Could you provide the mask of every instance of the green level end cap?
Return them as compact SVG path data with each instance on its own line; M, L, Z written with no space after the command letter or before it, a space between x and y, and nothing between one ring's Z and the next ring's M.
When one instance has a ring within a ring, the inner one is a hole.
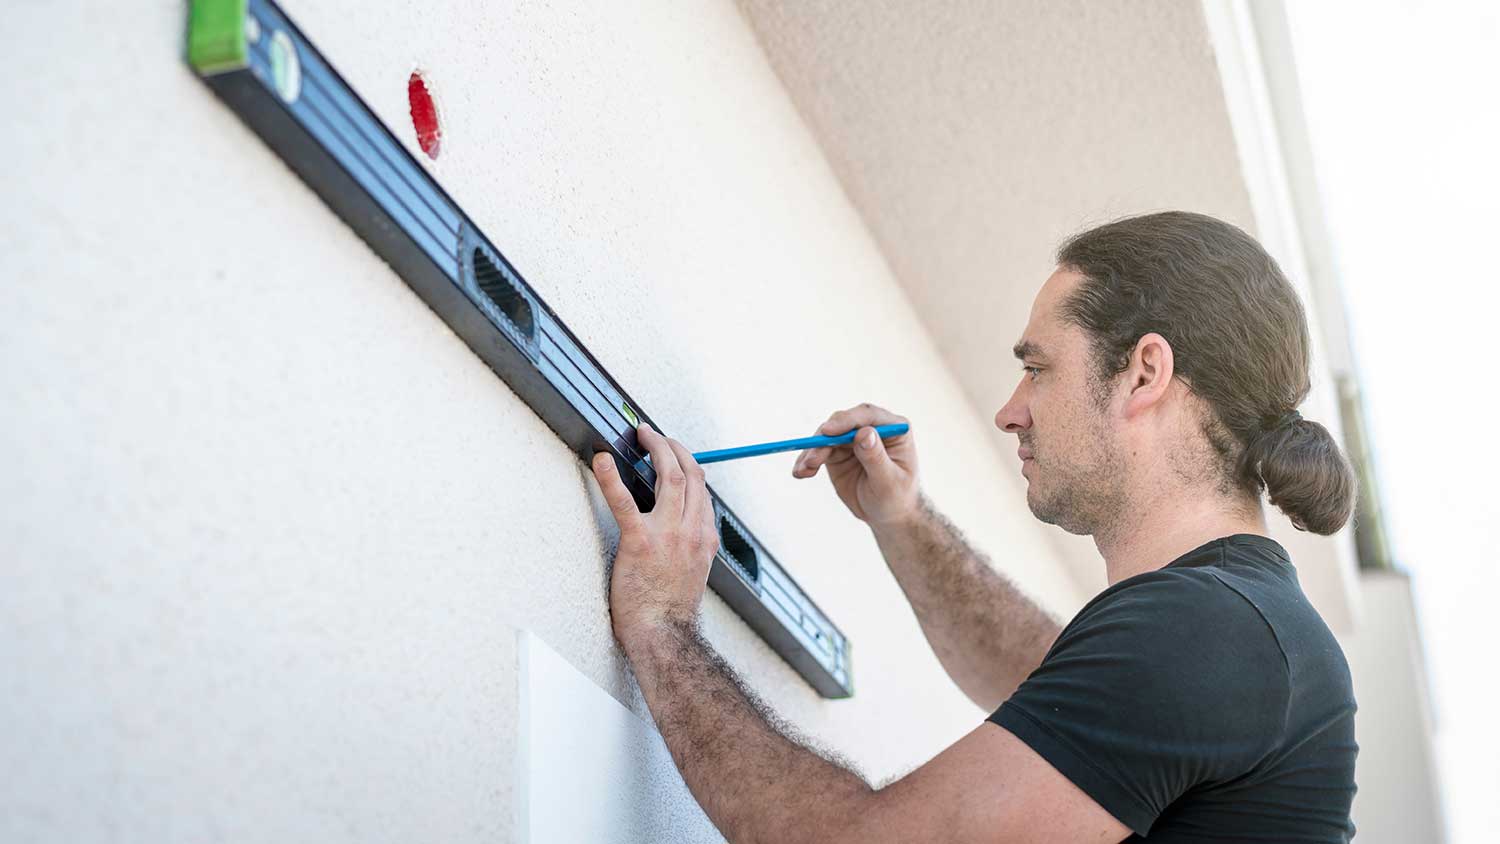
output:
M247 0L192 0L190 9L188 61L200 74L209 74L242 68L248 66L246 33Z

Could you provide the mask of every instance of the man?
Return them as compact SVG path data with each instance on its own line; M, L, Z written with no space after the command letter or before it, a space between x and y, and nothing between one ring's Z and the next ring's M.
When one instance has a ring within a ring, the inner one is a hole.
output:
M792 474L808 479L825 466L839 498L870 528L942 665L967 695L994 715L904 779L877 791L855 774L785 738L698 633L696 618L717 536L701 470L683 446L643 426L638 433L660 476L652 512L639 513L607 455L594 460L595 473L622 531L611 579L613 626L684 780L711 819L731 841L974 841L1037 842L1346 841L1353 835L1354 702L1346 663L1337 642L1303 596L1285 550L1267 536L1261 492L1302 528L1329 535L1346 523L1353 505L1353 474L1328 431L1294 411L1309 391L1309 338L1301 303L1273 261L1245 232L1201 214L1165 213L1122 220L1078 235L1063 245L1014 351L1024 374L994 423L1017 436L1029 507L1039 520L1095 538L1110 584L1063 629L996 572L919 493L915 431L882 443L871 426L907 420L870 404L835 413L818 430L825 435L859 428L854 444L800 454Z

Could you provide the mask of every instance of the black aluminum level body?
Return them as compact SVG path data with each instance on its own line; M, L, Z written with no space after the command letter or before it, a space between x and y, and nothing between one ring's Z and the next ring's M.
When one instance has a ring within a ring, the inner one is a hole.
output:
M611 451L637 502L645 509L653 506L655 476L637 442L631 416L648 423L650 418L604 370L500 252L406 150L273 2L248 0L246 65L199 75L523 400L585 462L599 451ZM852 694L849 642L717 494L710 489L721 535L721 548L712 565L708 584L822 696L841 699Z

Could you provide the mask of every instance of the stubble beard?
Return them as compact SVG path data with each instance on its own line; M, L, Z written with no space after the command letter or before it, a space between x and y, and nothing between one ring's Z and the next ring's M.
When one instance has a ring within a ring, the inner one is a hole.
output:
M1049 454L1035 456L1033 473L1036 477L1027 486L1027 506L1039 521L1057 526L1069 533L1077 535L1097 535L1111 532L1123 517L1122 494L1124 476L1123 465L1110 442L1101 431L1095 431L1093 442L1098 444L1086 460L1069 460Z

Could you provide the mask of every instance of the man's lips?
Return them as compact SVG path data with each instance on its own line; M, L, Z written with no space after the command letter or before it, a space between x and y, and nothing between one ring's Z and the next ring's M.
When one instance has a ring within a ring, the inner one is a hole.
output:
M1018 450L1018 457L1023 461L1029 460L1033 458L1033 454L1030 449L1023 447Z

